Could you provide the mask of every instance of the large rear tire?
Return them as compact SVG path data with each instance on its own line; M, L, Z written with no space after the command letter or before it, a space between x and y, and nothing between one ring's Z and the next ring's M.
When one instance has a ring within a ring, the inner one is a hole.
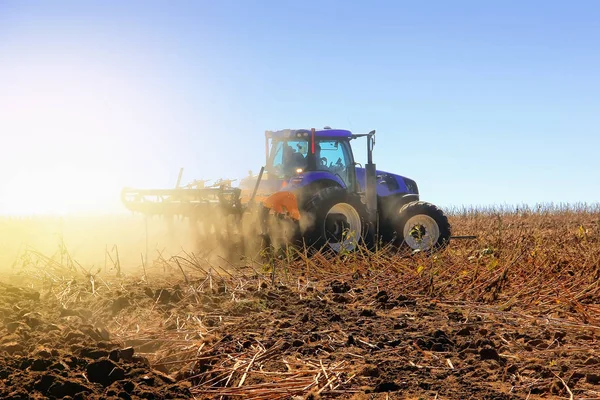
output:
M365 240L367 227L364 207L360 201L359 197L348 193L344 189L337 187L329 187L320 190L306 202L301 213L300 226L303 238L307 246L317 250L326 249L336 254L355 251Z
M407 247L413 251L430 251L441 250L449 243L451 235L451 227L447 218L441 210L433 204L421 201L414 201L405 205L400 209L398 214L397 237L397 243L402 247Z

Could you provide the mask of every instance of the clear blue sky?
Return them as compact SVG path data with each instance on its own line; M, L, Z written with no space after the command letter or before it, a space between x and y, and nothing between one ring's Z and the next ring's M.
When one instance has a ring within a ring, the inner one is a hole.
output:
M3 142L0 163L0 194L23 187L14 180L72 179L54 186L79 185L85 192L98 188L97 202L117 200L120 186L173 186L180 167L185 167L184 180L244 176L249 169L257 171L264 161L263 133L265 129L322 127L326 125L361 132L377 129L376 161L379 168L409 176L418 182L423 198L443 206L454 205L553 202L596 202L600 200L600 174L597 166L600 143L600 1L363 1L107 1L37 2L2 0L0 4L0 136Z

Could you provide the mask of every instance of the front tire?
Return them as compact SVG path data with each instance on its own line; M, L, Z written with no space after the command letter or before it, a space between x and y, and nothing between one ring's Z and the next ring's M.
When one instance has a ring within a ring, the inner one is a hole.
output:
M398 219L399 222L397 232L398 236L397 243L414 251L431 251L443 249L449 242L451 234L451 227L446 216L439 208L430 203L419 201L414 201L405 205L399 210Z

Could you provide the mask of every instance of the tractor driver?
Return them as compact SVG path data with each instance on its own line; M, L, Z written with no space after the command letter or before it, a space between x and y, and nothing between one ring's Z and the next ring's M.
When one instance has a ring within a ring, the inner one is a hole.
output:
M314 153L308 153L306 158L309 166L310 165L317 170L327 170L327 160L321 156L321 147L319 143L315 143L314 149Z
M300 152L296 152L290 145L286 145L283 150L283 160L284 172L286 176L292 176L298 172L298 168L304 170L306 166L306 160Z
M326 158L321 156L321 147L319 143L315 143L315 160L317 169L322 170L327 170L327 160Z

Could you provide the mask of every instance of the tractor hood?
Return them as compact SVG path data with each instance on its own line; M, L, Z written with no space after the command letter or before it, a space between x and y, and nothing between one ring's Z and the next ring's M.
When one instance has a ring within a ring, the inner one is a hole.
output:
M383 171L378 170L376 171L378 184L377 187L377 194L381 197L398 194L419 194L418 187L415 181L409 178ZM356 171L357 181L360 186L360 191L365 191L366 185L366 172L365 168L356 167Z

